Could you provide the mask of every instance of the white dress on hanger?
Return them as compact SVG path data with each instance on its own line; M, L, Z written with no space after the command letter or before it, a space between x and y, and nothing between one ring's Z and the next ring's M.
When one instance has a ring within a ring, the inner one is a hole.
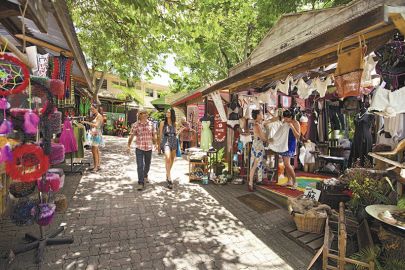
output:
M379 115L387 117L393 117L400 113L405 113L405 86L397 90L393 91L383 88L383 86L379 86L376 90L374 95L372 98L370 107L368 111L377 111Z

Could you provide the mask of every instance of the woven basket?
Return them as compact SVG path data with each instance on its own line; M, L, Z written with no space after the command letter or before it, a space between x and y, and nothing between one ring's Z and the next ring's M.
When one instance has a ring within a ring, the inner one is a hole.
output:
M324 232L325 224L327 218L325 217L309 217L302 214L296 213L294 213L294 217L293 218L296 225L298 231L313 233L320 234Z
M56 206L56 212L60 213L61 212L65 212L67 209L68 205L66 196L62 194L56 194L55 197L54 203Z

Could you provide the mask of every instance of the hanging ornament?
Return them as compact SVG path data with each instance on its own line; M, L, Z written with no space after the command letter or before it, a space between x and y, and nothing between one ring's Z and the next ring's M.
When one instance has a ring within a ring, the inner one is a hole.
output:
M23 63L17 58L8 54L0 53L0 96L8 96L8 95L20 93L26 89L29 83L29 77L30 79L29 71L25 64Z
M24 182L29 182L34 181L41 177L48 170L49 166L49 159L44 153L41 147L33 144L26 144L16 147L13 151L13 156L12 160L6 163L6 173L13 179L18 180Z

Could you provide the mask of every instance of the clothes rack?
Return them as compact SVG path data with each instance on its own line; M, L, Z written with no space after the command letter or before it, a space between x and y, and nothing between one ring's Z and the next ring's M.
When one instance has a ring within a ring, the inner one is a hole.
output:
M70 160L70 170L65 170L63 171L67 174L74 174L78 173L82 175L84 171L85 171L87 166L89 167L91 166L90 162L82 162L84 161L78 162L73 162L73 155L71 155ZM87 116L69 116L70 121L75 120L83 121L86 117Z

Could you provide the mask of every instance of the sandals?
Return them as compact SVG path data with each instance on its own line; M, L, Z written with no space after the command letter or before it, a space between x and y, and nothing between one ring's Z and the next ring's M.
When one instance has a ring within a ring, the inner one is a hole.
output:
M170 189L174 188L173 187L173 184L171 180L167 179L166 180L167 184L167 188Z
M248 185L248 191L250 192L254 192L254 186L249 184Z

